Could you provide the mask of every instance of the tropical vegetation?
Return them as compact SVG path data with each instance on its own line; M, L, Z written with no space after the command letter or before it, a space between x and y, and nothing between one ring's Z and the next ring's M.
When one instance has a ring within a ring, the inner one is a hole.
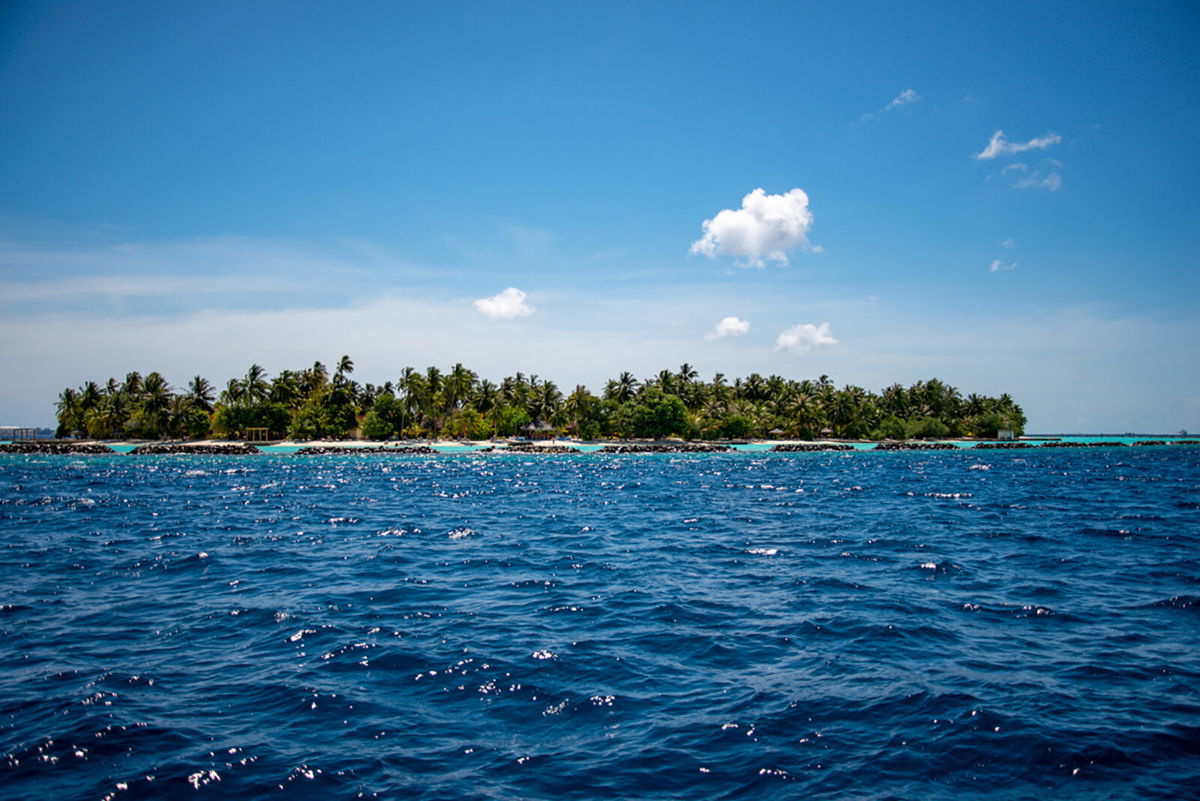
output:
M457 363L447 371L431 366L422 371L406 366L395 380L378 386L353 380L354 362L344 355L331 372L319 361L307 369L285 370L270 378L256 363L242 377L229 379L220 391L199 374L176 391L159 372L129 373L125 377L63 390L57 401L58 435L97 438L245 438L250 429L266 429L270 436L308 439L361 437L374 440L441 437L469 439L519 435L532 422L553 432L581 437L720 439L784 437L873 439L938 438L953 436L994 437L1001 428L1022 433L1026 415L1007 393L996 397L967 394L935 378L910 385L893 384L876 394L852 384L838 388L827 378L796 380L756 373L729 381L721 372L705 382L689 364L639 380L627 371L607 381L598 396L581 384L566 394L552 381L519 372L495 383Z

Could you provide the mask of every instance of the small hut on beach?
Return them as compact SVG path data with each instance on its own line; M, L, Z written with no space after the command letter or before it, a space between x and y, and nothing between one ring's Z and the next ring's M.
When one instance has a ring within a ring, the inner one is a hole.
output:
M547 440L553 438L557 429L553 426L543 420L538 419L529 423L519 429L522 435L531 440Z

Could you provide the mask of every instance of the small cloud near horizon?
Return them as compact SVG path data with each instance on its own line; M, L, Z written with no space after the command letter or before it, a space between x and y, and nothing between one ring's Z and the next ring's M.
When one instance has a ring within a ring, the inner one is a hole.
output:
M526 303L526 293L514 287L509 287L496 295L488 298L478 299L472 303L478 312L491 321L508 320L531 315L537 310Z
M838 344L838 340L833 336L828 322L824 322L818 326L811 324L801 324L793 326L780 333L776 341L776 350L794 353L804 353L819 347Z
M807 193L797 187L784 194L769 195L760 187L744 196L740 210L725 209L702 223L703 237L692 243L689 252L714 258L718 255L732 256L739 260L734 263L743 267L763 267L768 259L783 265L789 264L787 252L799 248L817 250L809 246L807 235L813 221Z
M1014 261L1007 264L1002 263L1000 259L994 259L989 266L989 271L993 273L1003 271L1009 271L1015 269L1019 266L1019 262Z
M1005 155L1010 155L1036 149L1045 149L1062 141L1062 137L1055 133L1049 133L1042 137L1036 137L1024 142L1013 142L1006 140L1002 130L997 130L982 151L973 156L978 160L989 160Z
M722 338L740 336L748 332L750 325L748 321L742 320L735 316L727 316L717 323L713 330L706 334L704 338L708 341L714 341Z

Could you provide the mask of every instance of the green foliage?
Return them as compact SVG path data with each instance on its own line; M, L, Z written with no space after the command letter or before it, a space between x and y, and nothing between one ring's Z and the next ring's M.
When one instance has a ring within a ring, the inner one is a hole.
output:
M615 416L617 427L626 432L628 436L643 438L662 438L687 432L689 428L686 406L678 396L666 393L657 387L651 387L642 391L634 400L626 402L619 407Z
M491 429L481 414L472 407L468 406L454 411L443 430L448 435L456 438L470 440L482 440L490 437Z
M203 439L209 436L211 422L209 414L199 407L191 404L178 421L176 429L173 434L185 439Z
M296 412L288 429L287 434L289 438L299 440L317 440L326 434L326 420L325 409L319 401L314 399L307 402Z
M65 389L57 399L58 435L161 437L243 437L249 427L261 427L296 438L348 437L358 430L367 438L451 436L477 438L515 436L530 420L541 420L583 438L621 436L707 438L761 437L776 428L803 439L832 435L850 438L937 438L967 434L992 438L1000 428L1023 432L1026 416L1010 396L966 395L937 379L887 387L878 394L850 385L838 389L827 376L796 381L776 375L728 379L719 373L706 383L689 364L640 380L627 372L607 382L599 398L581 384L566 394L551 381L519 372L495 384L457 363L447 370L404 368L397 378L378 387L353 382L354 362L344 355L332 373L318 361L304 370L285 370L271 379L259 365L251 365L244 376L228 380L214 403L215 387L199 375L176 393L159 372L128 372L123 381L112 377L103 386L90 380L77 389Z
M496 435L500 437L515 436L520 428L530 422L530 417L524 409L511 407L499 407L489 417Z
M372 409L364 416L361 428L362 436L367 439L377 441L391 439L395 431L395 426L390 422L376 409Z
M950 435L950 430L940 419L923 417L908 420L905 426L905 433L907 439L937 439L944 438Z
M754 428L754 420L747 415L739 414L732 414L721 419L718 430L721 438L739 439L749 437Z
M965 426L969 435L985 438L996 438L1000 429L1006 429L1013 430L1015 434L1020 435L1023 431L1023 421L1019 424L1015 415L1006 415L999 412L989 412L966 420Z
M871 432L870 438L874 440L891 439L903 439L907 436L907 432L905 422L894 415L888 415L881 420L879 426Z

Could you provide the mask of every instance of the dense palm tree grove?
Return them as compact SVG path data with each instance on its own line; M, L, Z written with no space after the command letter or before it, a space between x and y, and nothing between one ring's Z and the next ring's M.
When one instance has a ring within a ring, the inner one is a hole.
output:
M962 436L994 437L1000 428L1022 432L1026 419L1020 407L1006 393L997 398L967 395L935 378L905 387L897 383L875 394L855 385L836 388L827 376L801 381L756 374L730 381L721 373L704 382L688 363L640 381L627 371L607 381L599 397L580 384L566 395L552 381L518 372L496 384L457 363L445 373L436 367L404 369L396 381L377 386L352 381L353 361L344 355L331 374L320 361L300 371L285 370L270 379L257 363L242 377L229 379L219 394L207 380L197 375L182 390L174 391L160 373L128 373L122 382L111 378L102 386L91 380L78 389L64 389L57 402L58 436L158 438L244 438L249 428L266 428L272 435L303 439L362 437L375 440L427 437L474 439L517 435L531 422L546 423L553 431L582 438L679 436L689 439L792 437L806 439L825 437L868 439Z

